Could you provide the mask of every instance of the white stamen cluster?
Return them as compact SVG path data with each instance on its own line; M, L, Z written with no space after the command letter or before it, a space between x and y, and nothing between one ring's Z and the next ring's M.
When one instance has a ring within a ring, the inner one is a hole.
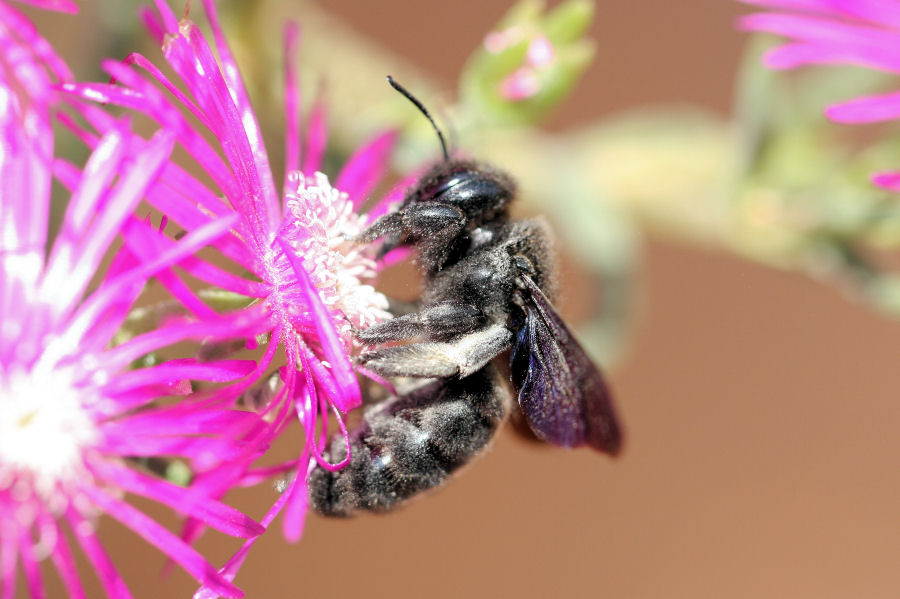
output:
M0 489L8 488L13 484L28 481L35 492L46 497L51 495L58 484L64 484L83 473L82 460L83 450L95 442L98 435L96 425L84 404L81 391L76 387L69 372L64 369L38 375L13 368L10 372L0 373Z
M377 274L376 266L371 247L364 245L350 241L365 229L365 217L355 212L354 207L347 194L332 187L326 175L317 171L311 178L297 172L288 179L297 186L287 194L286 205L293 230L290 237L325 305L335 317L335 326L346 342L350 340L350 324L358 328L365 328L390 317L387 298L370 284Z

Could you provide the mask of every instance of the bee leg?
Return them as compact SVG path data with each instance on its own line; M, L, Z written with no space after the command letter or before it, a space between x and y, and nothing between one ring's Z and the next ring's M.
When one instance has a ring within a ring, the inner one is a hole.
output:
M391 212L380 217L352 240L359 243L370 243L382 237L399 235L402 231L402 212Z
M418 202L409 205L399 211L386 214L379 218L353 240L360 243L368 243L384 237L378 256L383 257L391 250L409 241L409 237L418 243L420 260L427 270L438 270L446 258L452 241L464 230L467 220L466 215L460 208L440 202Z
M481 369L496 356L510 347L512 342L512 334L504 325L493 325L486 328L462 335L449 342L425 342L385 348L364 353L358 358L361 364L383 376L399 376L425 378L458 376L464 378Z
M465 227L467 220L465 213L459 208L448 204L436 202L419 202L409 206L402 211L402 219L403 227L414 239L418 240L420 264L428 270L437 271L446 259L451 247L451 242L461 234Z
M427 335L430 339L445 340L477 329L484 325L485 315L481 310L472 305L446 302L422 308L422 310L387 320L355 333L356 339L367 344L379 344Z

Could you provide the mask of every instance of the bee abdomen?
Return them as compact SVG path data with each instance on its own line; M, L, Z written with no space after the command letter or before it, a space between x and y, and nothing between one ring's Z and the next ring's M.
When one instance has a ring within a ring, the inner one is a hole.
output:
M381 512L392 509L411 496L439 485L453 472L479 454L490 441L506 413L506 390L499 382L493 368L488 367L464 379L447 379L438 381L372 407L365 413L361 425L350 434L352 460L346 467L335 473L317 467L309 476L309 495L312 508L325 515L344 516L360 510ZM339 434L331 442L325 457L334 464L346 456L345 440Z

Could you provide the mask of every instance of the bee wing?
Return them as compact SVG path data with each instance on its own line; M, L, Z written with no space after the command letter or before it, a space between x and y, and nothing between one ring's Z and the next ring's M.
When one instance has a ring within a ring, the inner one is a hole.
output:
M526 275L523 311L515 317L518 321L513 324L517 332L511 354L510 363L513 382L518 392L518 402L529 425L536 435L547 442L564 447L577 447L585 444L614 456L618 452L621 442L621 435L607 386L602 375L554 309L551 303L530 277Z

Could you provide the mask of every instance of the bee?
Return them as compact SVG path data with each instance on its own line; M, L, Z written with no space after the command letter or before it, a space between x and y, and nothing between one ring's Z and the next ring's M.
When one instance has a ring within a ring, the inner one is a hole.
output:
M443 135L424 105L390 77L388 82L423 113L438 135L444 160L431 168L408 192L398 209L377 219L359 237L360 243L382 240L381 255L397 247L411 246L424 276L424 293L415 310L356 332L356 337L371 348L357 359L366 368L386 377L409 377L432 380L404 394L388 398L365 409L360 425L349 433L349 443L339 434L332 439L324 455L333 463L345 460L349 444L351 459L344 469L334 472L318 467L310 472L308 484L311 507L323 515L346 516L358 511L388 512L415 495L442 484L452 473L484 451L509 411L510 395L493 360L510 349L510 375L524 419L539 439L564 448L584 446L615 456L623 440L605 379L551 305L553 262L549 229L542 219L512 220L508 208L515 196L515 184L508 175L478 162L450 158Z

